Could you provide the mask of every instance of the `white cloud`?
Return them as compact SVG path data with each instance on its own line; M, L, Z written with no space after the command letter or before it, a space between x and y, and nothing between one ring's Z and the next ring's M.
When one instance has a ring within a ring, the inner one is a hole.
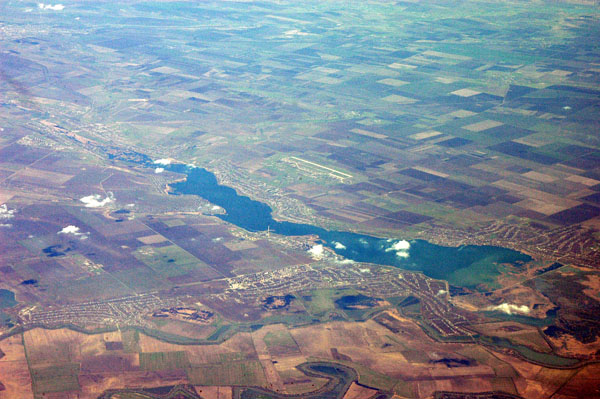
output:
M362 238L361 237L358 241L364 246L366 246L364 247L368 246L368 241L366 239Z
M47 10L60 11L64 9L65 7L65 6L61 4L57 4L53 5L49 4L38 3L38 8L42 9L43 10Z
M4 224L0 224L0 228L11 228L12 226L12 224L8 224L6 223Z
M347 247L343 244L342 243L333 241L332 244L333 244L335 249L342 250L346 249Z
M114 198L112 198L112 194L110 192L109 194L106 198L102 199L103 198L99 195L98 194L94 194L81 198L80 201L84 203L86 207L94 208L101 207L102 207L114 201Z
M16 211L13 209L14 210L9 210L6 204L2 204L1 206L0 204L0 220L6 220L11 219L13 218Z
M76 234L74 235L80 234L80 228L76 226L72 225L70 225L65 227L60 231L56 234Z
M81 232L79 227L72 225L70 225L65 227L60 231L56 234L65 234L72 235L78 237L83 240L83 239L87 239L89 235L89 233L85 233Z
M322 256L324 252L324 248L323 245L319 244L318 244L316 245L315 245L310 249L308 251L311 255L312 257L316 259L320 259Z
M401 240L396 242L390 247L385 250L386 252L395 251L402 251L407 250L411 247L410 242L409 242L405 240Z
M211 208L212 211L218 211L222 209L221 207L217 205L213 205Z
M172 159L158 159L153 162L156 164L167 166L165 165L170 165L172 161L170 160Z
M354 260L348 259L343 259L341 260L336 260L334 261L338 264L344 265L353 264L356 262Z
M496 306L491 306L485 309L488 310L495 311L499 311L510 315L514 313L520 313L527 314L531 311L530 310L526 305L521 305L521 306L513 304L506 303L506 302Z
M157 168L156 167L155 172L156 174L160 174L160 173L164 172L165 169L163 168L159 168L161 167Z
M411 244L406 240L401 240L394 243L389 247L385 249L385 252L392 252L392 251L396 252L397 257L402 258L407 258L411 255L409 255L409 251ZM392 240L387 240L388 242L392 242Z
M437 294L437 296L440 296L448 294L448 291L446 290L440 289Z

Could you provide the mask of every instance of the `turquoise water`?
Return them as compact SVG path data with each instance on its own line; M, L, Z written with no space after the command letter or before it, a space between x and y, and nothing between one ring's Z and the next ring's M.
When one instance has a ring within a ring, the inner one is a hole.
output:
M580 360L558 356L553 353L547 353L537 352L527 346L515 344L505 338L483 336L480 340L494 346L508 348L514 350L526 359L549 366L563 367L568 366L572 366L580 362Z
M0 289L0 326L5 326L12 327L12 321L10 315L6 314L7 313L2 312L2 309L10 308L18 304L15 299L15 294L11 291L3 289Z
M530 256L510 249L492 246L472 246L450 247L435 245L423 240L412 240L408 242L401 239L386 239L348 232L329 230L314 225L275 221L272 216L272 210L268 205L238 194L234 189L218 184L216 177L206 169L177 164L167 166L170 171L187 174L187 180L171 184L173 194L186 194L197 195L226 210L226 214L217 216L223 220L253 232L270 230L275 233L286 236L318 235L323 245L330 248L343 257L356 261L395 266L406 270L419 271L433 278L444 279L455 285L472 288L478 288L485 289L493 286L503 264L508 264L518 267L531 260Z
M518 322L524 324L537 327L546 327L554 324L558 309L557 307L546 312L546 317L542 319L537 318L518 314L508 314L501 312L494 312L486 311L482 313L488 317L508 321Z
M0 309L4 309L13 307L13 306L17 305L17 303L15 299L15 294L11 291L3 289L0 289Z

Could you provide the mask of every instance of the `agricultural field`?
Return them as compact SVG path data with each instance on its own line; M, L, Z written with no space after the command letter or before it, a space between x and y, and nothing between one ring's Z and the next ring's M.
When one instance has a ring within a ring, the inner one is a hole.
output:
M514 363L510 354L496 354L488 349L468 343L438 343L426 335L414 322L388 310L387 315L395 320L402 329L396 332L376 321L358 322L334 322L306 327L288 328L282 325L269 326L252 334L241 333L222 343L202 346L169 344L138 333L136 352L128 351L125 346L126 334L112 333L86 334L65 330L32 330L26 334L24 345L14 337L2 341L0 348L5 355L0 361L11 367L3 368L3 373L15 373L19 364L31 373L34 393L46 395L55 392L69 393L75 391L85 396L102 393L95 389L100 385L116 390L136 386L150 396L159 381L169 381L165 386L194 386L197 393L221 395L215 386L232 386L241 392L247 387L263 387L277 397L277 393L299 394L320 390L327 392L332 381L326 375L313 375L301 366L321 363L346 366L357 373L356 384L346 394L350 397L359 393L392 393L409 398L426 397L437 391L483 391L500 391L516 395L522 392L535 392L543 386L545 395L553 389L571 393L578 382L586 386L594 383L593 365L561 370L540 366L527 366L527 362L520 360ZM61 357L47 351L48 346L61 345L68 337L70 352ZM4 395L20 389L6 384ZM258 351L252 355L252 346Z
M0 347L0 399L56 399L411 398L599 398L600 323L600 13L597 0L541 1L379 1L134 1L119 3L68 0L60 3L3 2L0 6Z

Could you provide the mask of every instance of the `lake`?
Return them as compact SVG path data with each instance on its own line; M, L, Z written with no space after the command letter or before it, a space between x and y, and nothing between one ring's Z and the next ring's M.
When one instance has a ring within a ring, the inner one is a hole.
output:
M429 277L446 280L451 284L471 288L487 289L496 287L496 278L507 264L517 268L532 260L530 256L511 249L494 246L473 246L448 247L433 244L423 240L405 240L400 237L383 238L343 231L328 230L314 225L275 221L272 216L272 209L266 204L238 194L233 188L219 184L214 174L202 168L173 163L165 168L174 172L186 174L186 180L171 184L173 194L197 195L224 209L226 213L216 217L252 232L269 230L274 233L286 236L295 236L316 235L320 238L319 242L345 258L353 261L395 266L402 269L422 272Z

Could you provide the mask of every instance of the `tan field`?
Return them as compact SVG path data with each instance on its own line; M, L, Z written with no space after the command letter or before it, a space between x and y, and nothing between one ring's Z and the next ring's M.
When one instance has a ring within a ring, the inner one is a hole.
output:
M6 390L0 392L0 398L31 398L33 394L29 366L36 370L65 370L76 367L75 380L80 388L76 393L82 398L96 398L107 389L134 387L148 387L192 383L204 398L230 399L233 391L226 385L256 385L287 394L307 393L323 386L328 379L307 376L296 367L301 364L312 361L338 362L351 367L358 373L360 385L354 384L346 394L345 399L369 398L379 389L395 392L404 397L425 398L437 391L477 392L499 390L531 398L545 398L562 389L567 393L574 392L576 382L592 385L597 381L593 367L571 370L548 369L471 344L441 343L432 340L413 322L392 311L386 311L388 327L394 324L395 332L373 320L362 322L333 322L291 329L281 324L270 325L251 333L239 333L222 343L213 345L178 345L164 342L134 331L86 334L64 329L48 330L34 329L0 342L0 349L5 354L0 360L0 382L4 383ZM535 328L512 322L498 322L476 325L477 329L525 343L528 339L540 347L544 345ZM61 397L51 389L62 389L48 379L38 381L38 389L48 389L47 398ZM144 353L146 367L153 367L151 372L140 369L140 353ZM448 361L456 362L453 367L446 366ZM62 392L69 399L73 392ZM29 367L25 356L25 349L28 355Z
M374 397L377 392L376 390L370 389L366 387L361 386L353 382L352 384L342 399L368 399Z
M213 386L198 386L194 388L198 394L203 398L208 399L232 399L232 395L233 395L231 387Z
M33 394L31 386L31 380L21 336L17 335L6 339L0 342L0 351L5 354L0 359L0 382L4 385L5 390L0 392L0 398L11 399L21 399L32 398Z

